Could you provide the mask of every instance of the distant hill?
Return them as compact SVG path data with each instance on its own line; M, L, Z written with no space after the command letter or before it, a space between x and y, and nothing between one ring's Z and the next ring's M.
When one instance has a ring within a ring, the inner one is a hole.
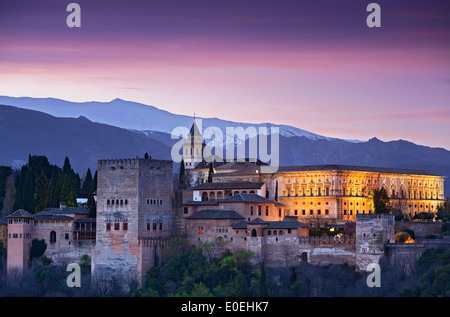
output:
M97 170L97 163L98 159L143 157L146 152L154 158L163 159L170 159L170 147L141 133L104 124L94 123L84 117L74 118L58 118L41 112L8 106L0 106L0 164L13 167L26 163L29 154L47 156L51 164L63 165L65 157L69 156L72 167L81 175L89 167L93 170Z
M73 168L82 175L87 168L96 169L98 159L141 157L147 152L154 158L169 159L172 145L179 140L172 140L169 132L176 126L191 127L193 117L174 115L154 107L117 100L95 106L95 115L99 121L119 120L120 113L123 118L122 127L93 121L80 114L89 113L89 103L80 104L81 109L77 109L75 102L66 105L73 113L58 108L64 101L52 98L47 105L47 99L31 99L30 104L37 108L43 104L42 108L54 113L60 111L59 115L77 115L76 118L60 118L42 112L9 106L0 106L0 165L15 166L25 163L29 154L46 155L51 163L62 166L65 156L69 157ZM375 138L365 141L350 141L316 135L297 128L282 126L280 130L280 165L344 164L349 165L419 169L450 177L450 151L440 148L433 148L419 145L403 140L385 142ZM239 126L239 123L214 119L203 119L203 127L213 125L218 127ZM445 181L445 194L450 196L450 178ZM19 103L26 103L27 99L18 98ZM276 126L270 122L258 126ZM100 120L101 113L105 113L105 118ZM133 120L142 124L131 125ZM252 125L242 124L244 128Z

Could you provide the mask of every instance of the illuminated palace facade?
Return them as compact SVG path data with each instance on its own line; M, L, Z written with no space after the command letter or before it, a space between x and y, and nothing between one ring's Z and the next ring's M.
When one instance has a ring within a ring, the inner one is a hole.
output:
M276 173L265 174L261 172L259 167L247 162L240 167L235 162L234 169L226 163L215 168L213 179L213 183L249 182L253 183L260 182L267 198L274 199L285 206L284 210L286 215L297 216L300 221L308 223L313 226L320 226L355 221L357 214L367 214L373 212L372 199L373 190L385 188L388 194L392 208L401 210L405 219L411 219L420 212L436 212L438 207L444 200L444 176L436 175L428 172L408 169L368 167L341 165L325 165L303 166L280 167ZM217 190L213 190L214 184L208 190L198 194L204 201L221 194Z

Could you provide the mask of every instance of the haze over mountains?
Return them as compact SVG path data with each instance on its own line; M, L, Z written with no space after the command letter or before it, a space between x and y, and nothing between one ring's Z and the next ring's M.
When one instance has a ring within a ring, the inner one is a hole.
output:
M99 102L76 103L50 98L43 99L0 97L0 165L17 166L26 163L29 154L47 156L51 164L62 166L65 156L69 157L73 168L82 175L89 168L96 169L98 159L142 157L147 151L153 158L170 159L171 146L179 140L171 140L170 133L173 128L181 126L191 128L193 117L173 114L155 107L117 99L107 103ZM225 130L225 127L265 127L278 126L280 131L280 165L340 164L418 169L450 177L450 151L440 148L433 148L419 145L403 140L384 142L374 138L367 141L351 141L322 136L294 127L264 123L257 125L221 120L217 118L203 118L203 127L214 126ZM450 193L450 182L448 178L445 183L446 196Z

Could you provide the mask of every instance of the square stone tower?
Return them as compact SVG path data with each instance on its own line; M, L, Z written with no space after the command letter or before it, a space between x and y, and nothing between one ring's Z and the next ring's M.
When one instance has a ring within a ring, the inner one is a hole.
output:
M120 279L122 284L135 280L142 284L147 270L158 262L161 257L161 252L171 235L171 221L173 205L172 200L173 195L172 162L159 160L135 158L137 159L128 159L100 160L98 164L97 195L97 220L96 244L92 259L92 283L103 283L113 278Z
M21 281L23 275L24 269L28 268L30 261L30 254L33 228L32 225L32 215L24 209L19 209L7 216L8 222L8 240L7 248L8 252L7 259L8 283L17 283Z
M358 214L356 217L356 266L357 270L364 271L366 270L368 265L372 263L378 263L380 259L384 254L386 243L393 243L395 238L395 222L393 214Z

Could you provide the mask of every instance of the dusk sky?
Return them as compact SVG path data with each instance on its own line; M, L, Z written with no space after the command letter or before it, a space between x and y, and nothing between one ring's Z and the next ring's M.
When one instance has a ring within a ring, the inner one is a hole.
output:
M372 1L362 0L134 0L74 0L81 6L81 28L69 28L66 24L68 0L0 0L0 95L59 98L71 101L108 101L117 98L144 103L178 114L212 117L242 122L287 124L318 134L340 138L366 140L375 136L385 141L403 139L419 144L450 149L450 0L405 0L373 1L381 5L381 28L368 28L366 7Z

